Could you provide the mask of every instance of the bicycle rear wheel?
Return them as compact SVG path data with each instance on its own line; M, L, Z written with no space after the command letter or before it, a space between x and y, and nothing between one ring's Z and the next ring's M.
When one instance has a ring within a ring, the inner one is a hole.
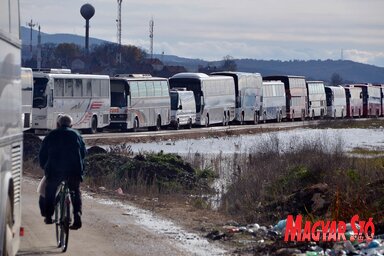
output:
M70 202L69 198L65 198L62 207L60 226L60 245L62 252L65 252L67 250L69 237L70 216Z

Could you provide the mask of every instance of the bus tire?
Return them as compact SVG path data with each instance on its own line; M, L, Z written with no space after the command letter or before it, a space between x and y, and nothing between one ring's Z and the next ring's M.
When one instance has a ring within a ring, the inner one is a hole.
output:
M225 120L227 120L226 113L224 113L223 116L222 126L226 126L227 121Z
M177 130L180 128L179 119L177 119L174 125L174 129Z
M89 129L89 133L94 134L97 132L97 119L94 115L92 118L91 124L91 128Z
M263 113L263 123L266 123L267 119L266 121L266 113Z
M209 127L210 123L209 125L209 116L207 113L205 120L205 127Z
M138 132L139 126L139 122L137 118L137 116L134 120L133 127L133 132Z
M256 113L255 111L254 116L253 122L255 125L259 123L259 116L257 112Z
M291 121L293 122L295 117L294 116L294 112L292 112L291 117Z
M9 256L14 255L12 249L12 236L13 238L12 231L13 219L12 214L11 201L8 195L7 200L6 206L5 225L4 234L3 251L3 255L5 256Z
M240 124L243 125L244 125L244 112L242 112L241 115Z
M157 118L155 129L157 131L161 130L161 118L159 115Z
M192 119L190 118L188 122L187 127L188 129L192 129Z

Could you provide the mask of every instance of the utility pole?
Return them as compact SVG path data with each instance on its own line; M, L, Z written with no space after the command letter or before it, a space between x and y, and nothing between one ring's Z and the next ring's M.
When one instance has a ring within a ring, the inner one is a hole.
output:
M121 63L121 8L122 0L117 0L118 5L117 16L116 23L117 21L117 36L118 50L116 58L117 59L117 63Z
M38 29L38 38L37 51L38 49L37 56L37 68L40 69L41 69L41 64L42 60L41 53L41 34L40 30L41 28L39 24Z
M32 56L32 31L33 27L37 24L33 23L33 22L32 18L31 21L28 23L27 24L30 28L30 48L31 58Z
M149 34L150 42L150 50L151 60L153 60L153 45L154 29L154 22L153 17L152 17L149 23L149 28L150 36Z

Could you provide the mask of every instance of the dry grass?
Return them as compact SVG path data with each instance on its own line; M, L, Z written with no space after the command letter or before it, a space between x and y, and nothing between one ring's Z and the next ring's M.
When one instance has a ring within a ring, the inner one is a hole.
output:
M243 154L237 162L241 164L235 169L232 183L223 198L222 210L247 222L257 221L272 222L294 212L287 212L287 199L294 198L292 195L316 184L327 184L327 198L329 205L326 212L320 213L327 216L318 216L306 208L300 212L299 208L295 209L299 213L316 217L348 220L355 214L359 214L362 218L377 217L384 206L384 158L363 158L349 157L343 153L343 143L339 138L330 139L318 137L312 140L294 140L284 146L276 136L272 136L249 154ZM291 202L298 205L303 202ZM273 211L267 214L266 211Z

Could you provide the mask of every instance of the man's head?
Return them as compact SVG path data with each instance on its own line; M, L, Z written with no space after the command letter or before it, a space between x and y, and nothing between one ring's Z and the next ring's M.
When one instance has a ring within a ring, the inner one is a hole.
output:
M57 121L57 126L60 127L72 127L72 117L66 114L61 114L63 115L59 115Z

